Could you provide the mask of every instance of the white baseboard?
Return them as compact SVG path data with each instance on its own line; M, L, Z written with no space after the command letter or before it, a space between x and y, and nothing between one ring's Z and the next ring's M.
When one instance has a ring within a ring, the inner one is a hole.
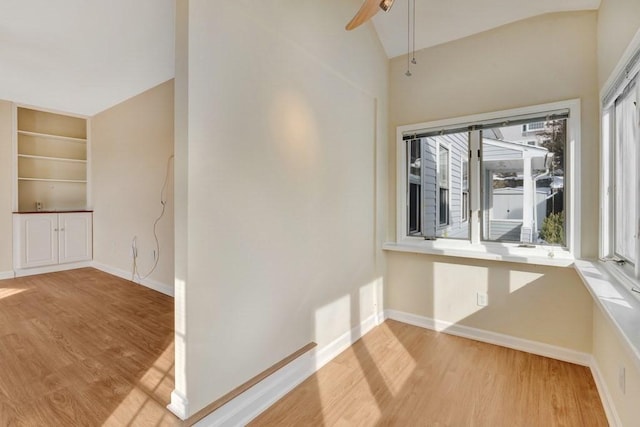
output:
M102 271L133 282L157 291L169 296L174 297L174 287L149 278L138 281L132 281L131 272L97 262L93 261L90 266Z
M188 400L179 392L174 389L171 393L171 400L167 408L179 418L184 421L187 418L188 408Z
M592 356L590 367L603 407L610 427L621 427L622 425L614 405L613 400L598 364L595 358Z
M394 310L385 310L385 317L394 320L420 327L496 345L555 359L584 366L590 366L592 358L590 354L544 343L528 340L507 335L460 325L455 324L439 320Z
M58 264L49 266L20 269L15 269L15 277L22 277L40 274L42 274L63 271L81 268L92 267L92 261L83 261L81 262L70 263L64 264Z
M14 271L7 271L5 272L0 272L0 280L9 279L15 278L15 274Z
M371 316L349 331L345 333L332 342L320 349L316 348L298 358L204 418L195 425L202 427L219 427L244 426L298 385L372 329L383 321L382 313Z

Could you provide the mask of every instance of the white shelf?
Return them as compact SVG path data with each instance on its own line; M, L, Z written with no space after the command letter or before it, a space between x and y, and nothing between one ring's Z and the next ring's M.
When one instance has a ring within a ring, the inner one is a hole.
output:
M21 181L32 181L49 182L53 182L72 183L87 183L87 180L80 180L58 179L51 179L37 178L19 177L18 180Z
M71 142L82 143L86 143L87 139L71 137L64 136L58 135L41 133L21 130L17 130L19 135L23 135L37 137L41 137L45 138L62 140Z
M18 155L19 158L25 158L41 160L54 161L59 161L77 163L82 163L86 164L87 162L86 160L55 157L51 157L35 155L19 154Z

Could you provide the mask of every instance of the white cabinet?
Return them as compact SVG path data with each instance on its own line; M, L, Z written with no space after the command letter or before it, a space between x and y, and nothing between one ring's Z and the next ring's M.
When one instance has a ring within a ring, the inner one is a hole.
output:
M65 264L83 261L88 261L92 259L92 212L68 212L66 213L48 213L14 214L14 261L16 269L20 269L49 266L60 264Z

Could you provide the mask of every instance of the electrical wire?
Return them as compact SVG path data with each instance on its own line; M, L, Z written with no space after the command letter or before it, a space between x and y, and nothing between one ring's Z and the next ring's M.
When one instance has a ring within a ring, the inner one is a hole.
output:
M137 263L137 236L134 236L132 243L132 256L133 260L132 273L132 281L135 281L135 277L137 276L139 282L147 278L154 272L158 265L160 257L160 248L161 250L159 239L157 233L157 226L158 224L165 214L167 202L167 195L166 193L168 181L170 173L171 163L175 155L171 155L167 161L166 170L164 180L160 194L161 211L159 215L155 220L153 226L153 233L156 249L155 258L153 266L147 274L143 275L140 274Z
M417 62L415 58L415 50L416 28L415 24L416 14L415 8L416 2L416 0L413 0L413 26L412 31L413 35L412 52L412 58L411 63L415 65Z
M407 0L407 56L407 70L404 74L408 77L412 76L412 74L410 70L410 62L411 40L411 14L410 1L412 0Z

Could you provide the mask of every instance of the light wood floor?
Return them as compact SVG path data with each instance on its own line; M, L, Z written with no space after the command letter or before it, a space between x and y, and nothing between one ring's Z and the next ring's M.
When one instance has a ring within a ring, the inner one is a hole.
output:
M607 426L607 421L593 379L588 368L487 344L435 332L388 320L328 364L256 419L251 426L519 426Z
M151 290L93 269L76 270L0 281L0 426L140 426L178 425L178 419L165 409L174 386L173 361L173 299Z
M165 409L174 385L173 368L173 299L94 269L82 269L72 271L0 281L0 426L178 426L181 422ZM256 419L252 426L602 426L608 425L591 375L587 368L422 329L388 320L343 353Z

